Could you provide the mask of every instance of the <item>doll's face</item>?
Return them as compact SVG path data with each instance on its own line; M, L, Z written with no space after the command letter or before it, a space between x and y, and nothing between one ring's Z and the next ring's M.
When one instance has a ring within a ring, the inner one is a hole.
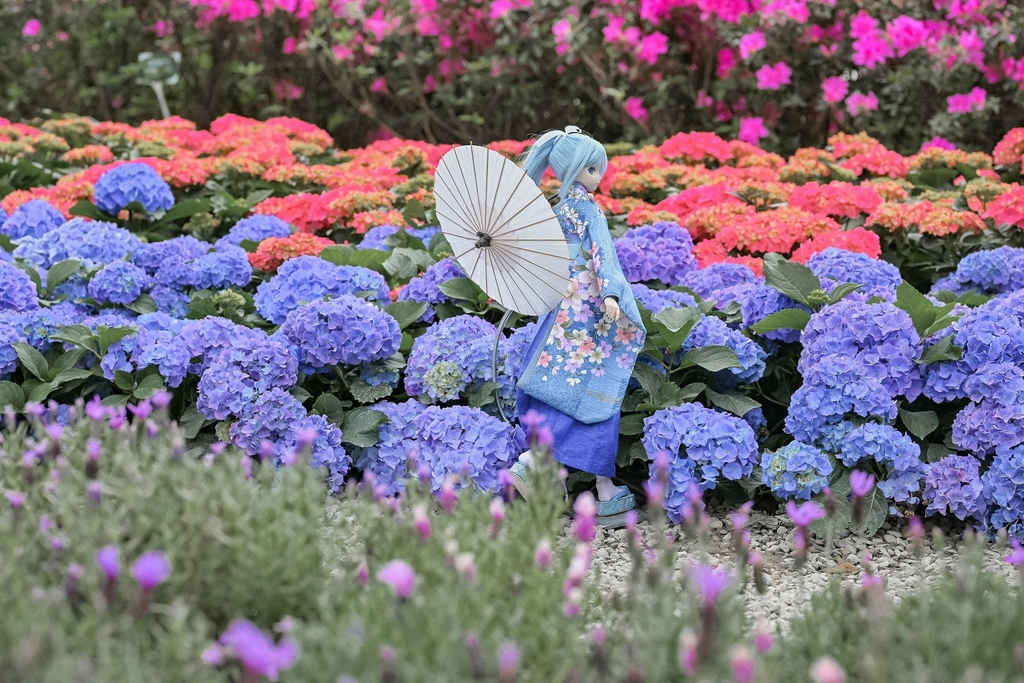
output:
M584 185L588 192L594 192L598 186L603 176L599 169L596 165L592 165L583 169L574 181Z

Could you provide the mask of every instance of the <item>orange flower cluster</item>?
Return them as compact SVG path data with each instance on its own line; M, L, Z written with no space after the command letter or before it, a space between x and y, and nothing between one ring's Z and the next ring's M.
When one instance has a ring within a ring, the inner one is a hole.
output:
M328 239L304 233L296 233L288 237L280 238L268 238L260 242L256 251L247 255L252 267L269 272L274 272L287 260L305 255L317 256L327 247L335 243Z
M854 218L869 214L882 203L882 199L871 185L854 185L843 182L833 182L826 185L808 184L795 189L789 199L789 206L813 213L817 213L840 217Z

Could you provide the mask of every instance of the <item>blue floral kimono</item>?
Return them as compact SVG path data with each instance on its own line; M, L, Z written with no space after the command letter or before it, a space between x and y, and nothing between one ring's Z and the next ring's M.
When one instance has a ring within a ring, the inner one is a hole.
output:
M518 385L517 410L520 416L532 409L542 413L554 437L554 458L565 465L601 476L614 476L618 442L621 403L638 356L643 347L646 335L632 292L620 266L604 214L582 184L575 184L555 209L569 246L571 283L560 306L540 319L538 332L526 354ZM617 297L622 316L616 321L605 320L604 297ZM519 434L520 445L525 449L525 439Z

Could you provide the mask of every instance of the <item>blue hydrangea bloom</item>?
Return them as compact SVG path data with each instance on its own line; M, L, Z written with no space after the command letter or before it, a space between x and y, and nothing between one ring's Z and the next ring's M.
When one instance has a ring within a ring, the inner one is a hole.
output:
M660 410L644 420L642 443L651 462L651 476L656 477L654 460L658 453L665 452L669 455L669 479L665 497L666 510L672 522L679 523L691 480L702 490L714 489L719 479L735 481L750 475L757 461L757 446L755 434L745 421L735 416L706 408L698 404L690 403Z
M630 287L635 299L653 314L668 308L681 308L697 306L697 303L690 294L673 290L654 290L642 284L634 283Z
M983 294L1001 294L1024 289L1024 249L1007 246L1002 246L995 249L975 252L963 257L958 264L955 272L934 284L931 291L936 292L945 289L959 295L973 290Z
M233 286L243 287L249 284L252 278L252 267L248 259L248 253L239 247L225 246L219 251L204 255L192 263L192 276L189 284L198 289L223 289Z
M189 296L180 290L174 287L164 286L156 286L151 289L149 293L156 303L158 311L177 318L183 318L189 313L191 300Z
M157 331L141 328L136 335L130 361L138 369L154 365L170 387L179 387L190 368L191 356L179 336L169 331Z
M292 233L293 228L290 224L275 216L256 214L239 220L228 232L215 243L214 248L219 251L229 246L240 247L242 242L247 240L258 243L267 238L276 237L280 238L287 237Z
M343 295L329 301L318 301L306 304L288 314L281 330L286 337L300 348L302 360L317 368L327 367L341 364L356 365L386 358L396 353L401 342L401 332L397 322L393 317L372 304L351 295Z
M0 261L10 263L14 263L15 261L13 254L3 249L0 249Z
M1010 449L1002 450L996 454L989 468L982 477L986 500L991 504L988 510L988 524L991 530L1007 529L1009 535L1019 541L1024 541L1024 444Z
M692 254L693 244L690 234L676 222L657 222L650 225L644 225L630 229L625 235L615 240L615 250L627 281L632 282L660 281L670 286L682 284L687 274L698 269L696 259Z
M441 292L438 286L449 279L466 277L465 273L453 258L449 257L430 266L421 276L415 277L400 291L397 297L399 301L409 300L428 304L427 309L418 321L429 323L435 321L436 315L432 304L446 303L450 301L449 297Z
M735 351L741 367L727 369L716 373L716 378L727 387L732 387L739 383L750 383L758 381L765 372L767 355L761 347L738 331L730 328L721 319L705 315L694 328L681 349L685 353L693 349L716 345L725 346Z
M8 217L8 215L5 210L1 207L0 208L0 226L1 228L3 223Z
M309 466L315 469L327 468L327 476L325 480L329 493L334 494L338 493L344 483L345 477L351 466L351 458L342 444L342 430L322 415L310 415L296 426L293 435L297 435L300 430L313 431L317 434L311 446L311 450Z
M433 403L440 403L456 400L463 392L476 390L485 383L492 381L492 357L496 328L488 322L475 316L462 315L446 319L430 327L427 332L414 341L405 372L405 389L409 396L428 399Z
M153 243L141 243L134 251L132 260L136 264L146 269L151 275L155 275L164 268L169 268L173 271L162 278L168 280L163 284L173 284L178 275L175 271L181 269L182 265L198 259L209 252L210 245L190 235L183 235L169 240Z
M62 225L66 221L62 213L44 200L34 199L21 205L4 221L0 222L0 234L5 234L13 240L20 240L24 238L38 238Z
M827 455L814 446L795 441L773 452L766 450L761 459L762 481L780 499L809 499L828 485L829 476L833 470L833 466Z
M211 316L196 320L190 320L181 325L178 336L190 359L197 359L196 363L190 365L189 371L196 374L202 373L220 354L224 350L247 341L257 344L264 340L266 336L264 332L241 325L220 316Z
M296 384L298 375L297 359L286 346L263 336L244 339L221 351L203 373L198 385L197 409L210 419L224 419L230 416L237 416L247 404L252 403L256 397L274 387L290 388Z
M112 344L101 362L104 377L110 381L114 380L116 370L132 372L136 369L130 359L138 346L138 330L144 328L152 332L166 331L171 333L171 337L176 337L184 325L183 321L171 317L165 314L157 312L138 316L134 320L124 322L113 320L105 323L109 326L134 328L136 332ZM96 318L101 319L111 313L105 312ZM153 343L151 339L145 343ZM88 321L84 324L90 325Z
M389 386L393 389L397 388L400 378L400 374L398 370L387 367L387 359L382 361L368 362L360 363L360 371L359 378L371 386L379 386L385 384Z
M19 312L37 309L39 308L38 296L36 286L28 274L13 264L5 262L0 262L0 312Z
M803 348L797 369L803 374L823 356L838 355L856 360L871 376L879 380L892 396L905 395L912 401L920 394L923 383L920 367L915 361L921 351L921 340L908 313L889 302L871 304L845 299L814 314L800 336Z
M499 491L498 472L511 466L515 459L512 450L512 433L509 425L477 408L465 406L442 407L430 405L417 418L419 462L426 464L430 471L432 490L437 492L445 480L454 477L456 489L474 485L486 492Z
M275 324L283 323L289 312L307 303L343 295L360 295L368 300L384 303L389 302L387 281L376 271L356 266L338 266L314 256L301 256L285 262L271 279L259 285L254 298L257 310L262 317Z
M743 284L755 284L764 280L757 277L752 270L740 264L728 263L714 263L704 268L687 273L681 284L693 290L703 299L718 299L721 291Z
M386 239L404 229L400 226L392 225L381 225L370 228L364 235L360 243L356 245L356 249L372 249L384 251L391 251L392 247L386 243Z
M951 455L927 466L924 490L922 498L927 505L926 514L953 515L962 521L971 518L979 521L983 519L988 505L977 459L970 456Z
M741 300L742 323L744 327L749 327L761 321L769 315L787 308L797 308L803 310L810 310L764 283L756 283L745 298ZM800 340L800 331L789 329L781 329L768 332L761 336L771 340L792 343Z
M0 380L8 379L15 371L18 365L18 357L13 345L26 340L15 323L5 314L0 311Z
M870 459L884 466L887 476L878 483L878 487L887 498L900 502L916 503L924 474L924 465L921 460L920 447L907 435L888 425L870 422L854 429L846 435L838 452L839 459L849 468L853 468L865 459Z
M59 262L72 258L80 260L86 268L98 268L114 261L131 257L143 246L139 239L132 233L109 222L91 221L77 217L38 237L22 239L14 252L15 256L24 259L40 268L47 269Z
M416 420L427 407L418 401L411 399L403 403L380 402L371 406L372 409L382 412L388 417L388 421L380 425L378 441L374 446L363 448L357 447L353 449L356 467L364 471L370 471L375 475L378 485L383 487L385 495L392 495L404 491L407 472L407 462L412 451L416 449L419 433Z
M863 290L879 289L894 293L903 280L897 267L880 259L874 259L864 254L851 252L833 247L829 247L823 251L815 254L807 261L807 265L820 279L824 290L830 292L837 284L854 283L864 285Z
M1011 448L1024 443L1024 399L1019 399L1009 403L1003 403L989 398L977 403L970 403L959 412L954 420L952 430L952 441L957 447L980 457L991 453L997 449Z
M513 387L518 382L520 369L524 362L526 353L537 332L538 322L531 322L526 325L515 330L507 337L507 342L503 345L504 355L504 370L503 374Z
M81 324L88 312L84 307L68 302L61 302L45 308L37 308L16 314L16 320L12 320L12 324L17 325L25 341L41 352L46 353L54 344L50 337L66 325Z
M799 441L816 444L828 425L834 425L853 415L863 417L878 417L888 421L895 420L897 408L894 398L877 378L868 373L860 363L844 356L824 356L818 363L804 371L803 383L792 396L789 412L785 421L787 431Z
M128 305L137 299L145 288L149 286L151 278L143 269L125 261L114 261L103 268L95 274L88 284L88 294L100 304L111 303L121 305Z
M143 163L128 163L116 167L104 173L95 184L95 205L109 215L116 215L129 204L136 201L142 204L148 213L170 209L174 204L174 197L170 187L153 168Z

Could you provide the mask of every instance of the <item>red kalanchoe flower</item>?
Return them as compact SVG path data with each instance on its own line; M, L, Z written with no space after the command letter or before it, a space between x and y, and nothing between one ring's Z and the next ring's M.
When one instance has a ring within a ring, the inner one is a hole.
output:
M281 238L272 237L261 241L256 252L248 254L249 260L253 267L269 272L275 272L284 261L304 255L318 256L326 247L334 245L334 242L328 239L304 233L298 233Z

